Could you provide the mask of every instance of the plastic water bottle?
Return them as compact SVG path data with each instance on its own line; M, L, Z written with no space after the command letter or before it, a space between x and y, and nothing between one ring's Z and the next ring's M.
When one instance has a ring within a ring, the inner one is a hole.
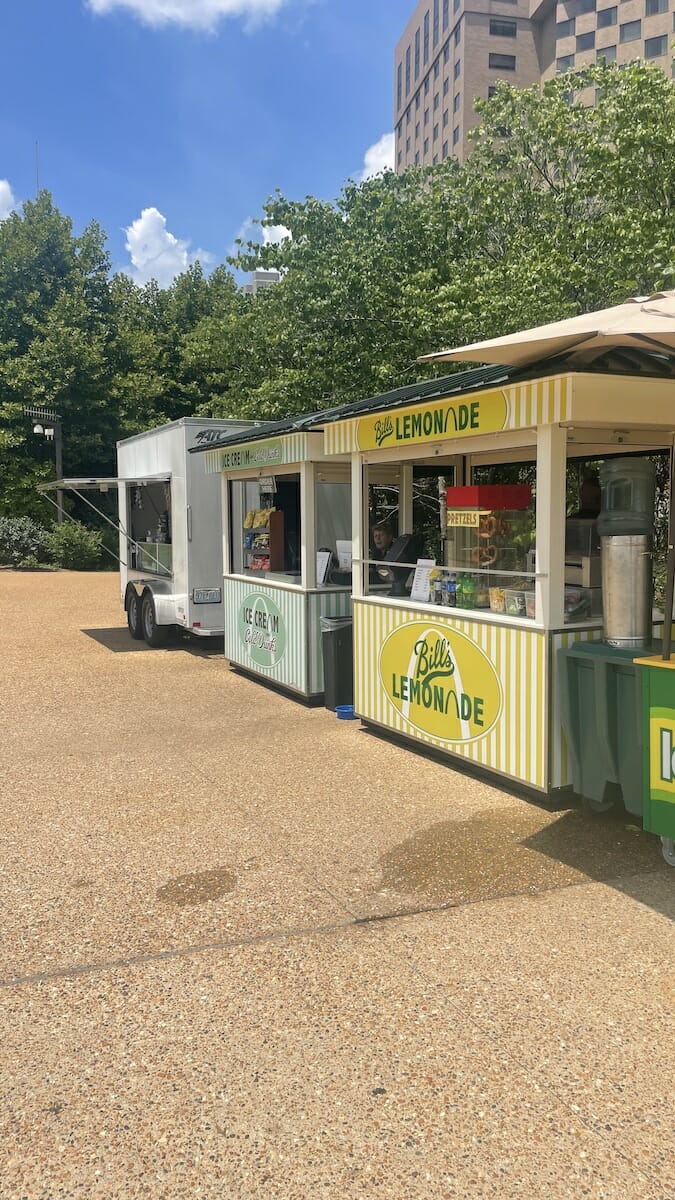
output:
M448 578L446 586L446 605L455 607L457 603L457 581L456 576L453 572Z

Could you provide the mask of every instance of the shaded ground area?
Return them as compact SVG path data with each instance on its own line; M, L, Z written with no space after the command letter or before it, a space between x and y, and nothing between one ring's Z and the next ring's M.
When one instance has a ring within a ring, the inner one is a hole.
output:
M322 709L305 708L231 671L213 644L181 642L156 652L128 639L114 576L1 572L0 817L0 1198L6 1200L151 1197L159 1200L417 1198L665 1200L673 1196L673 1017L675 1006L675 874L631 818L589 817L579 809L548 811L376 737Z

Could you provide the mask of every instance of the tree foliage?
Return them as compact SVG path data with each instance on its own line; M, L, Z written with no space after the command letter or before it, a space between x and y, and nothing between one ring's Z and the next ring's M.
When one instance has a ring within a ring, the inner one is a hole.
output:
M431 374L417 356L619 302L629 296L672 286L675 254L675 84L657 68L637 61L621 69L603 63L520 92L502 83L491 100L477 104L480 118L470 159L347 184L334 202L308 197L300 202L275 193L264 207L262 226L285 226L290 235L278 244L242 243L228 265L240 271L276 267L282 281L254 297L245 294L225 265L206 276L196 264L163 290L153 281L141 288L121 273L111 278L104 234L94 221L79 237L45 191L0 224L0 515L46 516L35 485L54 471L53 448L33 436L23 406L46 406L62 414L65 474L113 473L116 439L186 415L276 418L372 395Z

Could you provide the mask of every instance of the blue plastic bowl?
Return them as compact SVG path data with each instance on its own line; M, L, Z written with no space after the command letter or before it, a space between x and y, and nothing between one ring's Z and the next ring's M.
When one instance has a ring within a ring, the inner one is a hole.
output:
M356 719L354 705L338 705L335 710L338 718L344 720L349 720Z

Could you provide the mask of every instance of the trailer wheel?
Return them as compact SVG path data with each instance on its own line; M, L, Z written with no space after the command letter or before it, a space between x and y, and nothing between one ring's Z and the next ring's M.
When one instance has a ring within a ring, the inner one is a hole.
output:
M664 837L661 838L662 846L662 851L663 857L667 864L675 868L675 839Z
M130 635L135 640L142 640L144 636L141 615L141 602L136 591L132 588L128 591L126 600L127 622Z
M167 642L170 630L169 626L162 626L157 624L154 600L150 592L145 592L142 599L141 612L142 635L149 646L153 648L163 647Z

